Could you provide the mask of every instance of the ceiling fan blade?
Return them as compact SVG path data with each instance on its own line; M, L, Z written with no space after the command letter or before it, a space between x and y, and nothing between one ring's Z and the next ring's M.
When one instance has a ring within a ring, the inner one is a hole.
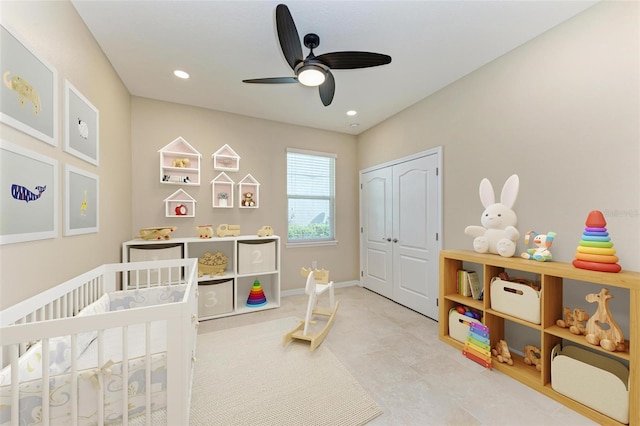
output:
M303 60L303 56L300 39L295 24L287 6L283 4L279 4L276 9L276 24L278 37L283 54L291 68L294 69L297 64Z
M327 71L324 83L319 86L319 91L320 97L324 106L329 106L333 100L335 89L335 81L333 76L331 72Z
M366 52L352 51L345 51L343 52L335 52L323 54L316 57L315 59L320 61L332 69L351 69L371 67L389 64L391 61L391 57L384 54Z
M273 78L265 78L251 79L243 80L244 83L250 83L273 84L298 83L297 77L275 77Z

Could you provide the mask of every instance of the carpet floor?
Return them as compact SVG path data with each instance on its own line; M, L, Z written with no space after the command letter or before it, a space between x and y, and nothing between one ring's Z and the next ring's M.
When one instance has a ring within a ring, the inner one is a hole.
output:
M382 414L382 410L328 348L322 345L311 353L308 342L294 341L282 348L282 337L299 323L295 316L247 326L200 334L198 338L192 393L190 420L192 426L209 425L361 425Z

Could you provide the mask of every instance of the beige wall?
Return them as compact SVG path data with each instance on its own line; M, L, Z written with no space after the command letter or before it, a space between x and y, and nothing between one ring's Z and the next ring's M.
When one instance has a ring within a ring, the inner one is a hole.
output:
M316 260L319 267L330 269L332 279L336 281L356 280L358 276L358 176L356 164L356 142L354 136L290 125L238 115L141 98L132 97L132 106L133 210L131 237L141 228L155 226L178 226L173 236L196 237L195 226L201 224L240 224L242 235L255 234L262 225L270 225L283 240L281 256L282 290L303 288L303 280L299 274L299 268ZM336 153L337 205L336 229L338 245L325 247L286 248L287 216L286 175L286 151L287 147ZM236 206L232 209L213 209L210 181L221 172L213 169L211 155L226 143L241 157L239 172L226 172L236 183L249 173L260 182L258 209L238 209L238 191L234 194ZM201 186L184 186L161 184L159 177L159 150L180 136L202 154ZM196 202L196 217L166 218L163 200L175 192L179 188L183 188Z
M70 3L65 1L39 1L23 2L1 1L0 7L3 23L11 27L26 40L37 53L58 70L59 141L57 148L48 145L5 125L0 125L1 138L57 160L59 164L59 238L0 246L0 309L9 306L100 264L120 261L120 244L130 236L131 222L131 155L130 132L130 95ZM100 166L96 167L63 151L63 80L67 79L100 111ZM75 166L100 176L99 233L63 237L63 179L64 163Z
M589 210L600 210L605 213L609 230L623 269L640 270L640 165L639 2L603 2L416 104L358 137L358 170L437 146L443 146L444 168L444 248L471 248L473 240L462 232L467 225L479 225L482 208L478 194L480 179L489 177L498 195L506 178L516 172L520 178L520 193L515 205L520 231L558 232L552 250L556 260L571 261L584 228L584 223ZM521 239L519 250L525 249Z

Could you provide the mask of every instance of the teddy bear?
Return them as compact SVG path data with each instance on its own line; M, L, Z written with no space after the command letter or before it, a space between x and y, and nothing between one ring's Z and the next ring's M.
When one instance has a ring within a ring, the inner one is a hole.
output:
M255 206L255 201L253 198L253 194L252 192L248 192L244 194L243 195L242 206L249 207L251 207Z
M514 364L513 360L510 353L508 346L505 340L499 340L494 349L491 350L492 356L496 357L500 363L505 363L510 366Z
M589 315L582 309L578 308L574 308L573 313L569 308L565 307L563 309L563 318L556 321L557 326L564 328L568 328L571 333L578 335L586 335L586 329L582 322L589 320Z
M493 188L489 180L485 178L481 181L479 189L480 200L485 209L481 217L481 226L466 226L464 233L474 238L473 245L474 250L479 253L491 253L506 257L512 257L516 250L516 243L520 237L520 233L515 227L517 223L517 215L512 209L517 197L519 186L519 177L514 174L507 179L502 189L500 202L496 202Z

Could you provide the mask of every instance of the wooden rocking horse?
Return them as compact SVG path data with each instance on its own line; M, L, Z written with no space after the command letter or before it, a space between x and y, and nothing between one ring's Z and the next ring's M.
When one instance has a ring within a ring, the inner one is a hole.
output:
M624 334L611 315L608 302L613 296L608 294L610 289L604 288L598 293L588 294L585 299L591 303L598 302L597 312L590 317L586 324L586 338L587 342L593 345L598 345L609 351L624 351L625 347ZM605 329L599 324L605 324L609 326Z
M284 335L283 342L283 346L293 339L305 340L310 342L310 350L312 351L320 345L328 333L333 324L339 303L334 300L334 286L332 281L328 281L329 271L307 269L303 267L301 270L301 275L307 278L305 289L305 293L309 296L307 309L305 319L300 321L297 327ZM318 331L310 331L310 324L316 324L316 320L312 320L313 315L319 315L329 317L322 329ZM318 307L318 296L329 290L329 308L322 307Z

